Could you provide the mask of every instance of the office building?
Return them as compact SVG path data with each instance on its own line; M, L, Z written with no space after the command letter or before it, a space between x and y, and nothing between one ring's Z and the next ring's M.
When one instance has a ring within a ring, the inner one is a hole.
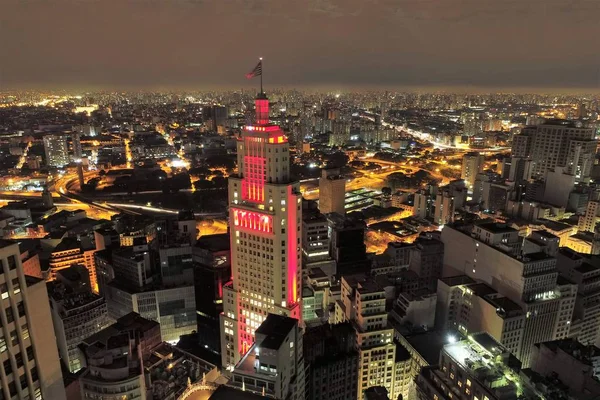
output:
M20 257L19 244L0 239L0 293L0 313L2 321L0 348L4 365L0 387L0 394L4 398L59 399L66 399L57 347L53 333L53 328L46 283L42 279L26 276L23 272Z
M533 352L531 369L543 377L560 380L568 389L569 394L576 399L594 398L600 396L600 348L594 345L585 345L573 339L566 339L536 344Z
M409 270L413 271L418 276L421 283L420 286L433 292L435 292L438 279L442 276L444 253L444 243L436 238L426 234L422 234L414 241L410 255Z
M486 284L499 294L520 307L525 316L521 345L518 351L511 349L525 367L529 366L532 347L535 343L554 339L559 331L560 317L564 308L572 308L574 304L570 299L563 299L557 282L558 274L555 258L543 252L522 254L522 242L516 230L505 225L484 221L474 225L445 225L441 236L445 246L444 257L444 276L466 275L475 280ZM438 291L438 309L441 295ZM496 339L502 341L501 336Z
M106 302L104 298L90 292L89 287L79 291L59 280L48 283L48 288L54 328L60 356L65 366L73 374L85 366L85 360L78 346L89 336L107 327L110 323Z
M70 160L69 155L66 135L45 135L43 138L46 165L50 167L61 168L69 164Z
M223 310L223 286L231 279L230 234L203 235L196 243L193 249L195 289L198 330L198 339L216 353L220 353L221 349L220 342L220 327L219 316Z
M323 324L328 322L332 316L330 304L333 300L332 291L332 280L333 274L328 274L320 268L316 267L308 270L305 274L304 282L302 290L303 320L306 326L311 326Z
M345 178L341 175L339 167L334 169L323 169L319 182L319 209L322 214L337 213L341 215L345 215Z
M302 337L298 319L273 314L269 314L255 331L255 341L232 371L232 378L228 384L234 387L257 394L283 400L300 400L305 398L305 382Z
M474 152L464 154L462 162L461 178L465 181L466 185L469 190L472 190L477 176L479 173L483 172L485 158L482 154Z
M223 288L223 311L221 318L222 366L230 371L253 344L255 331L270 313L281 314L298 319L302 318L301 297L302 269L301 255L302 221L302 201L298 183L292 180L289 169L289 146L287 138L279 127L269 123L269 101L262 92L255 101L256 115L255 125L246 126L237 144L238 176L229 176L229 202L232 278Z
M421 289L414 291L401 292L395 302L392 310L388 315L398 323L402 325L409 325L426 329L432 329L435 325L435 321L437 297L435 292L433 293L426 289Z
M557 254L557 269L562 277L577 286L577 295L574 310L572 316L569 320L570 326L568 336L575 339L584 344L598 344L600 340L600 291L600 259L597 257L580 254L568 248L561 248Z
M539 386L529 378L526 371L522 371L520 362L503 346L485 333L476 333L463 340L453 342L444 346L437 366L423 368L416 380L416 400L448 400L457 398L466 399L480 399L495 400L520 398L525 399L553 398L560 391L561 387L551 382L545 382Z
M336 400L357 399L359 358L356 346L356 333L350 322L332 325L325 324L309 328L305 331L303 338L304 361L307 367L306 386L306 398L313 400Z
M373 386L384 386L388 391L392 398L396 398L395 389L395 370L392 366L396 351L396 345L393 340L394 336L394 329L388 326L388 315L386 311L386 306L385 290L373 278L356 276L341 276L341 300L336 303L336 322L350 321L356 328L359 357L358 386L356 391L361 399L366 389Z
M52 251L50 255L48 277L49 281L56 279L58 272L76 265L84 266L88 272L89 278L89 282L92 291L97 293L98 289L96 267L94 258L95 248L86 249L82 248L82 244L74 237L65 237Z
M584 215L579 217L578 231L583 232L595 232L596 225L600 214L600 201L595 200L591 200L587 202L587 206Z
M115 320L133 311L138 312L142 317L159 322L162 338L168 342L177 342L180 336L188 334L197 329L196 306L192 257L192 251L187 241L179 242L174 238L175 243L162 245L158 254L147 245L144 238L137 238L135 246L119 248L105 255L106 259L99 262L106 270L103 274L105 283L101 289L106 298L109 316ZM159 266L153 263L158 258Z
M82 350L85 356L87 367L84 373L80 377L81 399L104 399L109 393L112 398L127 398L143 400L147 398L147 390L144 372L144 362L151 356L151 350L161 343L160 327L157 322L145 319L132 312L121 317L114 324L95 334L85 339L82 345Z
M302 249L303 261L305 268L311 264L330 259L330 251L329 253L330 242L328 232L329 225L326 216L317 211L311 210L306 210L303 212L302 227Z
M514 137L512 152L513 157L531 158L532 162L532 177L545 178L546 173L558 167L563 167L565 173L575 176L575 181L589 181L596 151L597 144L593 128L586 128L580 122L563 120L549 120L544 123L534 126L530 126L523 129L521 134Z
M328 231L330 242L330 254L336 264L336 276L358 272L364 272L370 267L371 263L367 257L365 241L365 234L366 226L365 222L360 220L347 218L337 213L332 213L327 216L329 223Z
M448 187L444 187L439 190L435 198L435 202L433 220L435 224L440 225L444 225L454 221L454 216L456 207L455 203L455 199Z

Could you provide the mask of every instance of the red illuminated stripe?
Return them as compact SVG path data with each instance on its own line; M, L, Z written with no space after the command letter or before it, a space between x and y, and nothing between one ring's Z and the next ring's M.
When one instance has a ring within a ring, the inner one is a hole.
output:
M287 241L288 251L287 274L288 278L287 297L294 304L298 302L297 283L298 264L297 255L297 250L298 246L297 241L297 210L296 197L292 192L293 188L290 184L287 191L287 196L289 208L287 234L288 238Z

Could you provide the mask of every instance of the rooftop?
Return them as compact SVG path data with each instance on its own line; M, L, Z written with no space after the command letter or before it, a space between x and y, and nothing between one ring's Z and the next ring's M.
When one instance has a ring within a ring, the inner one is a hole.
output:
M503 224L495 222L485 222L483 223L479 223L474 226L476 226L493 233L500 233L517 232L515 229L505 224Z
M428 331L428 332L412 334L412 335L405 336L406 341L422 356L429 365L437 365L439 362L439 358L441 350L448 342L448 338L446 334L438 331Z
M556 353L558 349L559 349L568 354L583 364L591 366L593 365L592 359L597 359L600 355L600 349L594 345L585 345L573 339L561 339L563 340L558 340L540 343L534 346L544 346Z
M0 248L4 248L13 245L18 243L13 241L8 240L0 239Z
M459 276L455 276L440 278L440 280L448 286L453 287L453 286L468 285L474 284L477 282L476 281L469 277L465 275L457 275Z
M289 332L297 326L298 320L289 317L273 314L269 314L263 323L256 329L255 334L258 335L264 335L266 336L260 344L260 347L262 347L276 350L280 348Z
M230 249L230 236L227 232L222 234L206 235L201 236L198 240L195 245L196 247L208 250L212 252L216 252L225 251Z

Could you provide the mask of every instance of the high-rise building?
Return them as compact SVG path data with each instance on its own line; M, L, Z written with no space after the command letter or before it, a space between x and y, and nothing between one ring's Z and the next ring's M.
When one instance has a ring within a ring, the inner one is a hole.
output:
M238 175L229 177L229 190L232 280L223 287L223 311L221 318L222 366L230 371L253 344L255 331L267 317L268 313L281 314L298 319L302 318L301 297L302 271L301 255L302 201L298 182L293 181L290 175L289 145L287 138L279 127L269 123L269 101L264 93L260 93L255 100L256 112L255 125L247 125L237 143Z
M223 310L223 287L231 278L230 235L226 234L204 235L197 241L193 249L195 290L198 328L198 339L211 349L217 353L221 351L220 340L220 315Z
M89 286L83 290L76 290L60 281L48 282L53 323L60 356L64 364L72 374L85 367L85 360L78 346L89 336L107 327L110 323L105 299L90 292Z
M421 234L414 242L414 246L411 250L410 258L409 269L417 274L420 279L422 288L425 288L435 292L438 279L442 276L444 252L444 243L437 239L425 234Z
M302 243L303 261L305 265L329 259L329 250L330 242L328 232L328 222L327 218L316 210L309 210L309 212L303 212L302 229Z
M127 398L143 400L147 398L147 389L144 372L144 362L151 354L151 350L161 343L160 327L157 322L145 319L132 312L118 319L113 325L109 326L84 340L81 346L85 355L87 368L80 377L81 399L105 399L110 393L110 398Z
M60 168L70 163L67 141L67 136L63 135L45 135L43 139L46 162L46 166Z
M319 180L319 209L322 214L328 214L334 212L345 216L345 179L341 174L339 168L334 169L323 169L321 177Z
M559 328L561 315L566 311L562 309L569 306L572 314L573 301L561 297L561 288L557 282L558 274L556 267L556 258L544 252L522 254L522 242L516 230L505 225L485 221L474 225L445 225L441 236L445 246L444 257L444 276L464 275L488 285L500 295L507 298L521 309L525 316L522 340L519 351L515 353L525 367L529 365L532 347L535 343L554 339L558 333L563 331ZM442 297L438 291L438 304Z
M385 290L372 279L368 277L350 276L346 277L342 276L341 281L341 304L335 303L341 311L336 310L337 322L350 321L356 325L359 358L358 387L357 391L359 398L363 397L364 391L371 386L384 386L394 399L398 395L394 393L395 371L392 364L396 353L396 345L394 341L394 329L388 326L388 315L386 311L386 305Z
M3 378L0 383L0 393L2 398L61 399L66 398L56 343L53 333L53 327L46 285L43 280L25 275L21 263L18 243L0 240L0 274L4 283L0 284L1 297L0 302L1 307L0 312L2 323L0 342L0 350L3 360Z
M526 371L522 371L520 362L505 348L486 333L475 333L468 338L445 345L440 355L439 365L434 367L425 367L416 379L416 399L423 400L478 399L490 400L513 399L521 398L526 399L553 398L558 393L565 394L560 392L561 387L554 382L549 381L539 384Z
M485 157L481 153L471 152L463 155L461 177L465 182L470 191L472 189L477 175L483 171Z
M83 155L81 142L79 133L74 133L71 135L72 149L72 158L74 162L81 162L82 155Z
M364 221L347 218L335 213L328 214L329 226L330 250L331 256L336 263L336 276L358 272L363 272L370 267L371 262L367 257L365 241L365 235L366 225Z
M531 158L532 162L532 176L544 178L547 172L558 167L563 167L565 173L575 176L576 181L587 181L590 176L595 156L597 143L593 128L586 128L580 122L563 120L549 120L544 123L524 128L521 134L513 137L513 157Z
M304 360L307 366L306 387L306 398L313 400L334 400L357 399L358 371L358 352L356 348L356 333L350 322L332 325L326 324L308 328L303 337Z
M557 379L567 387L570 396L577 399L594 398L600 396L600 348L594 345L585 345L573 339L566 339L540 343L535 345L532 360L532 371L543 377L553 380Z
M115 320L133 311L139 312L142 317L159 322L162 337L165 341L176 342L181 335L188 334L197 329L196 306L192 252L189 242L162 246L158 254L146 244L144 237L135 240L142 242L132 247L125 247L115 250L110 254L104 254L105 260L99 260L106 270L100 292L105 295L110 317ZM155 259L159 259L159 265L154 264ZM102 255L95 258L100 259Z
M568 333L569 337L575 338L580 342L586 344L598 344L600 340L600 300L600 259L597 257L580 254L568 248L561 248L557 255L557 269L563 278L577 285L577 296L572 317L569 321L570 328Z
M455 199L448 187L445 187L440 189L436 196L435 201L435 205L433 219L436 224L440 225L444 225L454 221L455 207Z
M305 379L303 355L302 335L298 319L274 314L269 314L254 332L256 340L232 371L232 378L229 382L229 385L251 392L281 400L303 400L305 393Z
M586 210L584 215L579 217L578 231L583 232L595 232L595 228L598 221L598 217L600 216L600 201L594 200L590 200L587 204Z

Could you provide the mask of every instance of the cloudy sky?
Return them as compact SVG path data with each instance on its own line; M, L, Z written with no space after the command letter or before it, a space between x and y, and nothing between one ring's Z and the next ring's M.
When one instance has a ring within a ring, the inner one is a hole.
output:
M94 88L174 88L207 89L219 87L244 87L249 85L243 75L253 68L258 55L265 58L265 84L278 86L350 88L455 87L492 89L555 88L596 91L600 89L600 0L0 0L0 88L61 87Z

